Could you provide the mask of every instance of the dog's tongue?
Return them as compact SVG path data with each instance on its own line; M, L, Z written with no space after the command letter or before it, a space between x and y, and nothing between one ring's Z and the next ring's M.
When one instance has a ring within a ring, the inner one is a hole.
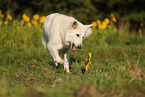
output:
M72 51L75 51L76 50L75 46L73 46Z

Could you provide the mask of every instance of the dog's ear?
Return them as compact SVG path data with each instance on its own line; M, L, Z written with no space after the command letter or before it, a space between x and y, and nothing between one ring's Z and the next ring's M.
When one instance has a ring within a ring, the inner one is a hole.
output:
M92 24L88 25L85 25L87 29L91 27L92 26L94 25Z
M85 34L83 39L84 39L91 35L93 32L91 28L91 26L94 24L89 24L91 25L86 25L85 24L86 28Z
M77 21L73 21L71 24L71 27L69 28L76 29L78 25Z

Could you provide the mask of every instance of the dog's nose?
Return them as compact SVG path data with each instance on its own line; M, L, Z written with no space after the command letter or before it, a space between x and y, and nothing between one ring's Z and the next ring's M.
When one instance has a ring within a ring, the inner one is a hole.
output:
M77 47L80 49L83 47L80 45Z

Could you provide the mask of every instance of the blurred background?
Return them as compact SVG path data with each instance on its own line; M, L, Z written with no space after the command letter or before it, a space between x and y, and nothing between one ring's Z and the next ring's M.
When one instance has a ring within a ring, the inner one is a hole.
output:
M145 31L145 0L84 0L31 0L0 0L0 40L0 48L24 48L39 47L42 45L41 42L41 37L43 33L43 20L44 22L46 16L52 13L59 13L72 16L76 18L79 21L85 24L93 24L93 31L94 33L89 40L91 42L95 40L98 46L99 45L107 46L113 44L126 44L128 45L133 43L134 44L138 44L143 43L144 39ZM133 37L131 38L130 36L134 36L134 39Z
M14 19L21 19L22 14L26 13L29 17L32 17L32 15L37 14L41 15L39 16L45 15L45 16L52 13L56 13L56 12L64 14L73 16L80 21L84 23L88 23L88 24L98 19L102 20L106 17L110 17L110 15L112 12L115 16L117 20L116 26L120 33L128 31L135 34L136 33L140 30L140 31L144 32L145 20L145 0L84 0L86 1L82 0L0 0L0 11L1 9L4 15L7 15L11 14Z

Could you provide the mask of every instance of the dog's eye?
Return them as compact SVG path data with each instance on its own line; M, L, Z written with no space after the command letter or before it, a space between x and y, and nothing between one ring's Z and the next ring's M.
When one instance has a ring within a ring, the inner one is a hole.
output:
M77 34L75 35L78 37L81 35Z

